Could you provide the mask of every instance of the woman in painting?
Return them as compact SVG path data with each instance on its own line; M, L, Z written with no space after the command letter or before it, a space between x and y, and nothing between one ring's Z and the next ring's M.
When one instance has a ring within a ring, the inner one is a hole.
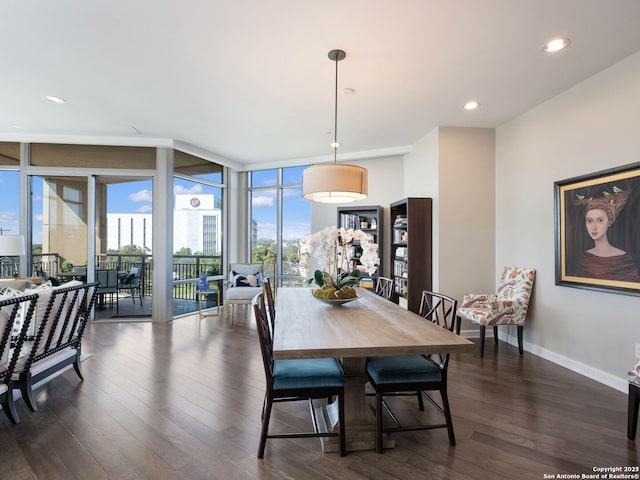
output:
M585 224L588 234L594 242L594 248L584 251L576 266L575 275L581 277L633 282L640 282L640 276L634 260L630 254L612 245L608 240L607 232L616 219L623 207L627 204L629 197L629 191L623 191L614 186L612 194L605 191L602 197L594 198L579 198L575 203L579 205L586 205Z

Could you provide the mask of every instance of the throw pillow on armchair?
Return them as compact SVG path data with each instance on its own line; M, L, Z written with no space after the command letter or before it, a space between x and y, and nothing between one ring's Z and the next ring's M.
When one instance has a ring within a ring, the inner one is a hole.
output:
M260 272L256 272L253 274L240 274L234 271L232 271L231 287L257 287L261 286L262 281Z

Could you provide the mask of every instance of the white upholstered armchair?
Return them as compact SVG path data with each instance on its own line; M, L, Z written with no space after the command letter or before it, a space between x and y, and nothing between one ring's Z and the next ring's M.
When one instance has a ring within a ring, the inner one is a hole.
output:
M263 291L263 267L262 263L252 264L231 263L229 269L229 274L227 282L225 283L224 296L224 305L245 304L251 304L254 296Z

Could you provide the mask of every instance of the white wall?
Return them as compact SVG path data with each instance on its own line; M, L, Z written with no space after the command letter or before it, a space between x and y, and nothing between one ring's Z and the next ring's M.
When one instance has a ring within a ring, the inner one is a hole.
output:
M437 225L438 268L435 272L434 284L437 290L461 300L465 293L494 293L496 285L495 252L495 129L440 127L439 154L439 181ZM463 329L471 329L476 336L478 328L465 323Z
M440 184L439 180L440 162L439 158L440 140L440 128L435 128L415 143L410 153L405 156L404 185L405 192L404 197L423 197L432 198L432 226L433 230L432 241L432 290L440 291L438 275L439 267L439 237L438 233L439 215L439 192Z
M439 182L438 178L439 170L439 127L428 133L414 144L410 153L405 155L404 182L404 197L433 197L435 202L438 195ZM434 205L434 210L438 209Z
M535 267L537 272L531 309L524 331L525 348L623 391L626 387L626 372L635 362L635 342L640 340L640 297L598 292L555 285L554 256L554 182L565 179L639 161L640 143L640 54L635 54L497 129L496 134L496 269L511 264Z
M428 133L414 145L411 153L405 156L405 197L433 197L433 289L460 299L469 292L487 293L495 290L494 266L495 224L494 220L495 200L495 138L493 129L440 127ZM464 324L465 330L472 327ZM477 336L477 328L472 332Z

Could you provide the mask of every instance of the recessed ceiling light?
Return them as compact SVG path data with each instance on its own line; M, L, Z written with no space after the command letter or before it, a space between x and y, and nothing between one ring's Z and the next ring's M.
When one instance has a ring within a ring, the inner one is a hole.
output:
M11 126L15 129L24 129L24 127L20 125L13 125Z
M557 38L548 42L543 48L544 51L548 53L554 53L564 49L570 45L570 39L566 38Z
M45 99L51 103L62 104L66 103L66 100L60 97L54 96L45 96Z
M473 110L477 109L480 105L477 101L470 101L466 103L465 104L463 108L466 110Z

